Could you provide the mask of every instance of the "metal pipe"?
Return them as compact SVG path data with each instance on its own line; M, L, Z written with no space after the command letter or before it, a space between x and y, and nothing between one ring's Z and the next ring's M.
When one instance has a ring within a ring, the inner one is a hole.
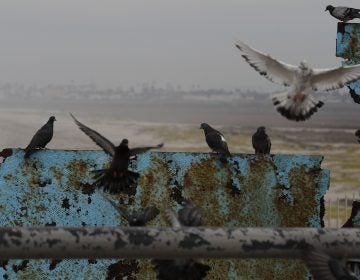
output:
M155 258L159 259L180 258L300 258L305 244L310 244L335 257L360 257L360 229L275 228L167 228L126 227L108 228L61 228L53 227L31 228L15 227L13 228L0 228L0 259L27 259L50 258L56 259L71 258L126 258L130 259L139 258Z

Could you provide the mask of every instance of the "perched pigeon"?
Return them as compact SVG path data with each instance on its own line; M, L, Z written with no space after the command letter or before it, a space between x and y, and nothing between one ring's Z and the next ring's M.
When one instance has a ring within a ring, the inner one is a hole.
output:
M118 205L110 199L106 198L112 205L121 215L123 217L124 217L131 227L132 226L136 226L140 227L142 226L146 226L147 222L148 222L154 219L159 213L159 209L153 206L151 207L147 207L144 209L140 209L140 210L129 213L124 206Z
M309 247L305 249L304 254L304 260L314 279L315 280L357 280L358 278L356 277L346 268L346 264L345 260L340 260L333 258L317 249L309 246Z
M53 136L53 129L54 121L56 121L55 117L51 116L45 125L42 126L36 133L31 140L29 144L25 149L25 153L24 158L27 158L32 154L40 149L43 149L51 140Z
M172 260L153 260L153 263L157 272L158 279L163 280L198 280L203 279L211 268L207 265L197 262L192 259L176 259ZM169 210L167 212L167 217L174 228L178 228L184 226L201 226L201 215L195 205L188 201L187 200L184 207L179 211L177 216L173 211Z
M329 11L332 16L343 22L346 22L351 20L355 18L360 18L360 9L356 9L347 7L343 7L341 6L335 7L331 5L328 5L325 11Z
M110 168L92 171L95 173L94 178L95 180L94 187L103 187L104 191L108 191L110 193L116 193L125 192L128 187L136 183L139 173L129 170L128 170L130 159L133 156L147 151L151 149L161 148L164 144L160 144L156 146L141 147L129 149L127 139L123 139L117 148L110 141L100 134L81 123L71 114L72 117L81 130L87 135L108 154L113 157Z
M271 146L271 142L269 136L266 134L265 127L262 126L257 129L257 131L253 134L252 139L252 143L253 147L255 150L255 154L270 154Z
M223 135L223 134L216 130L206 123L201 123L200 128L204 130L205 136L206 141L209 147L214 151L218 153L228 155L226 156L231 156L231 155L228 149L227 143Z
M358 141L360 144L360 129L359 129L355 132L355 136L358 137Z
M345 228L347 228L360 227L360 201L353 201L351 214L349 218L342 227ZM355 217L359 217L357 222L359 223L354 225L354 221Z
M322 107L324 103L316 99L310 94L312 90L321 90L325 91L337 89L342 87L346 84L360 79L360 65L355 66L341 67L329 69L314 69L310 68L306 61L302 61L299 66L290 65L277 60L266 54L254 49L242 42L238 42L236 46L243 54L243 58L257 71L271 81L282 84L285 86L290 86L289 90L275 95L272 99L275 106L278 112L290 120L299 121L303 121L307 119L316 112L318 108Z

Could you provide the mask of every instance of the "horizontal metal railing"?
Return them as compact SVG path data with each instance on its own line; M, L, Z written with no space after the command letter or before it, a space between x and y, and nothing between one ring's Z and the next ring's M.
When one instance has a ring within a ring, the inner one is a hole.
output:
M11 228L0 228L0 259L29 259L50 258L54 259L77 258L126 258L130 259L139 258L154 258L159 259L182 258L298 258L302 256L304 248L309 244L334 257L341 257L354 258L360 256L360 229L275 228L210 228L206 227L192 228L162 228L140 227L105 227L101 228L87 227L80 228L42 227L34 228L15 227Z

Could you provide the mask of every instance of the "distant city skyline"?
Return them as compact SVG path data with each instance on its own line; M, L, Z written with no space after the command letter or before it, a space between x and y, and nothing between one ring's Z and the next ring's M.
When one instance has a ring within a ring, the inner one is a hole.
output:
M151 1L141 0L104 1L88 0L61 0L55 1L33 0L28 2L18 1L5 1L0 11L0 32L1 36L0 53L0 83L8 82L13 83L47 85L45 84L93 83L102 88L128 87L138 84L155 82L159 86L169 84L187 89L197 86L203 89L233 89L254 90L264 92L271 92L282 88L266 80L257 73L242 59L241 55L234 45L237 40L241 40L260 50L288 63L297 64L304 59L308 60L312 66L320 68L339 66L341 59L335 57L336 29L337 21L324 11L327 4L344 5L360 8L360 4L358 0L328 2L323 0L316 1L306 0L299 1L277 0L270 1L234 0L217 1L213 0L184 0L180 1L156 0Z

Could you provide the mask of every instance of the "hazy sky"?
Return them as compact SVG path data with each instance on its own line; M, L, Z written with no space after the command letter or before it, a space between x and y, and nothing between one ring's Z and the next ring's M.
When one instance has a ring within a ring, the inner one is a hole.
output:
M319 67L332 67L340 64L340 59L335 57L336 27L337 21L324 11L327 4L344 5L344 1L330 2L322 0L216 0L66 0L34 0L28 1L8 0L1 3L0 16L0 83L9 82L44 85L48 83L68 83L72 81L79 83L93 82L102 87L128 86L133 84L156 81L159 86L170 83L188 88L192 85L199 85L203 88L238 88L262 90L272 90L272 85L247 65L234 45L237 39L241 39L258 49L270 53L275 57L287 62L296 64L303 59L307 59L311 65ZM348 0L345 5L360 8L360 0Z

